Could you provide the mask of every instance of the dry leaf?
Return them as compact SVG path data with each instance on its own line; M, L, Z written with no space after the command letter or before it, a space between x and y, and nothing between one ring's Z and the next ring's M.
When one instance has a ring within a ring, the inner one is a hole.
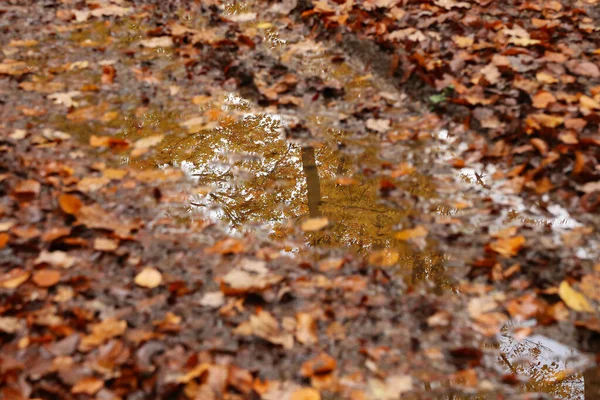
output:
M76 394L86 394L92 396L96 393L102 388L104 387L104 381L98 378L92 377L87 377L80 380L76 385L71 388L71 393Z
M572 288L567 281L562 281L559 286L559 290L558 294L568 307L575 311L584 312L594 312L593 308L590 304L585 296L581 293Z
M287 349L293 348L294 344L294 340L292 335L281 330L277 321L268 311L260 310L257 315L252 315L250 318L249 325L253 334L274 344L280 345Z
M137 274L134 280L135 284L142 287L149 288L154 288L159 286L162 282L162 274L157 269L150 267L145 267L141 272Z
M44 288L51 287L55 285L59 282L61 277L60 272L55 270L44 269L38 271L34 273L32 277L32 281L38 286Z
M302 388L295 390L291 395L290 400L321 400L321 396L318 390L317 390L313 388Z
M0 278L0 287L7 289L15 289L28 280L31 275L29 272L18 268L15 268L4 274Z
M59 205L63 212L67 214L73 215L77 214L83 205L82 201L78 197L74 195L68 194L61 194L58 199Z
M225 298L223 293L219 291L215 292L209 292L205 293L200 301L200 305L211 308L218 308L222 306L225 302Z
M13 334L25 329L26 325L25 321L21 319L14 317L0 317L0 332L8 333L9 334Z
M544 109L549 105L556 102L557 101L555 97L550 92L544 91L540 91L533 96L533 107L537 108Z
M95 238L94 242L93 247L95 250L100 251L110 252L114 251L118 248L119 244L118 240L116 240L105 238Z
M428 232L426 228L420 225L412 229L408 229L400 231L395 234L395 237L400 240L406 241L415 238L419 238L427 236Z
M383 249L375 251L370 254L368 259L369 263L375 266L384 267L390 267L396 264L399 260L400 255L399 255L398 251L391 249Z
M90 325L91 334L82 338L79 347L79 351L88 351L99 346L110 339L124 334L127 328L127 322L123 320L119 320L113 317L104 320L99 323Z
M325 217L319 217L317 218L310 218L304 221L301 225L301 229L306 232L318 231L324 228L329 224L329 220Z
M173 41L172 37L168 36L164 36L160 37L156 37L148 39L142 40L140 42L141 45L145 47L151 48L164 47L172 47L173 45Z
M490 244L490 249L506 257L515 256L523 246L527 240L522 236L517 236L512 238L502 238L495 241Z
M321 353L321 354L314 358L308 360L302 364L300 372L303 377L311 377L315 375L319 375L331 373L335 370L337 364L336 360L332 357L325 353Z
M48 264L54 267L67 269L73 267L77 261L77 259L67 254L66 252L57 250L57 251L50 252L43 250L40 254L35 261L35 265L44 264Z
M317 325L315 320L311 313L303 313L301 312L296 314L296 338L299 343L306 344L313 344L318 342L317 329Z

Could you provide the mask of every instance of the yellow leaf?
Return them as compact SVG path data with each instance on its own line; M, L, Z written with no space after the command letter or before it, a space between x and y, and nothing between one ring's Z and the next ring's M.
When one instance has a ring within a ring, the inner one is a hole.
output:
M420 225L412 229L407 229L396 233L396 238L400 240L404 240L405 241L414 238L423 237L427 236L428 232L427 229Z
M325 217L320 217L316 218L310 218L305 221L301 224L301 229L306 232L314 231L318 231L326 227L329 223L328 219Z
M572 288L567 281L562 281L559 287L558 293L561 298L568 307L576 311L585 312L593 312L594 310L584 295Z
M158 286L162 283L162 274L157 269L150 267L146 267L135 277L134 281L136 285L147 288L154 288Z
M293 392L291 396L291 400L321 400L320 392L315 389L311 388L302 388Z

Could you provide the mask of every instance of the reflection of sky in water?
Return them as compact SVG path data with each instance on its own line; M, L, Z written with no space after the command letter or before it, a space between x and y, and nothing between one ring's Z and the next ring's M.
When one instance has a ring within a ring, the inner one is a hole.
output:
M517 370L526 376L536 379L536 388L542 387L559 391L558 385L562 385L563 391L569 391L569 399L584 399L584 379L582 375L573 375L575 371L580 371L589 365L589 360L576 350L545 336L536 334L520 340L508 335L500 335L500 349L506 356L511 365L521 365ZM505 373L511 373L510 367L502 364ZM569 377L561 381L561 373L567 373ZM523 361L529 361L524 364Z

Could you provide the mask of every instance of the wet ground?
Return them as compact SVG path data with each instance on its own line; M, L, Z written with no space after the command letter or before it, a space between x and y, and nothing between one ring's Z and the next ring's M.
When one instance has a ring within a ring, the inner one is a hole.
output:
M434 112L429 97L410 94L381 67L389 56L367 42L346 46L347 39L317 31L305 23L293 2L254 2L224 3L215 1L196 5L108 2L59 6L51 2L0 6L3 32L1 74L4 201L3 205L2 298L10 304L1 309L3 398L221 398L351 399L438 398L513 398L529 393L530 398L594 398L596 389L598 247L597 216L582 212L573 199L543 185L511 179L501 160L491 163L477 152L490 144L474 132ZM574 292L568 282L580 282L589 310L564 300ZM79 259L74 268L54 259L39 261L43 252L67 254ZM49 285L34 277L42 270L60 270L60 281ZM148 266L159 270L160 283L139 278ZM42 189L18 189L22 180L41 182ZM34 274L23 281L14 286L14 274Z

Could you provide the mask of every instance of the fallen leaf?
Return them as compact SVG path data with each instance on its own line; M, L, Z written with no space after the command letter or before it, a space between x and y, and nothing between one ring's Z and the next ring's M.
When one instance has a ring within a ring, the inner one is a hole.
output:
M68 108L78 106L77 102L73 100L73 98L81 95L81 91L68 91L70 92L55 93L48 95L48 98L52 100L56 104L61 104Z
M141 45L145 47L151 48L164 47L172 47L173 45L173 41L172 37L168 36L164 36L160 37L156 37L148 39L142 40L140 42Z
M296 316L296 340L300 343L309 345L310 344L314 344L318 342L317 329L316 321L312 315L313 314L300 312Z
M261 292L283 280L282 276L274 274L266 273L259 274L237 269L235 269L227 273L221 280L221 291L227 295L236 295Z
M222 254L222 255L243 253L245 250L245 245L243 241L235 238L226 238L216 242L214 245L206 249L206 252L210 254Z
M119 244L118 240L116 240L105 238L95 238L94 241L93 248L98 251L111 252L117 250L119 246Z
M112 16L117 16L121 17L126 15L132 12L134 10L130 7L122 7L115 5L110 5L104 6L89 11L90 15L95 17Z
M209 292L205 293L200 301L200 305L210 308L218 308L222 306L225 302L225 298L223 293L219 291L214 292Z
M517 236L512 238L501 238L490 244L490 249L506 257L509 257L517 255L519 251L523 246L527 240L522 236Z
M390 267L396 264L399 260L400 255L399 255L398 251L391 249L381 249L383 250L378 250L371 253L368 258L369 264L380 267Z
M311 377L315 375L319 375L331 373L335 370L337 364L336 360L332 357L325 353L321 353L316 357L308 360L302 364L300 372L303 377Z
M145 267L141 272L137 274L134 280L135 284L142 287L149 288L154 288L159 286L162 282L162 274L157 269L150 267Z
M44 288L51 287L57 284L60 280L61 276L60 272L55 270L44 269L35 272L32 277L32 281L38 286Z
M319 391L313 388L302 388L295 390L291 395L290 400L321 400L321 396Z
M413 389L412 378L408 375L393 375L386 378L385 381L380 379L370 379L368 382L369 391L373 398L380 400L395 400L400 399L403 393L411 391Z
M549 105L556 102L557 101L555 97L549 92L545 91L540 91L534 95L532 99L533 101L533 107L537 108L544 109Z
M82 201L77 196L69 194L61 194L58 199L59 205L63 212L70 215L76 215L83 205Z
M119 320L111 316L96 324L89 325L91 333L88 335L83 337L79 345L79 350L85 352L99 346L108 340L124 334L127 328L127 322L123 320Z
M66 269L73 267L77 261L77 259L67 254L66 252L58 250L50 252L45 250L43 250L40 254L35 261L35 265L46 264L50 265L54 267Z
M415 238L419 238L427 236L428 232L426 228L421 225L418 226L412 229L408 229L400 231L395 234L395 237L400 240L406 241Z
M322 230L324 228L328 226L329 222L328 218L324 217L318 217L316 218L310 218L304 221L301 225L301 229L306 232L310 232Z
M594 312L593 308L590 304L585 296L581 293L572 288L570 284L566 281L562 281L559 287L558 293L561 298L568 307L575 311L584 312Z
M19 76L29 73L30 69L27 63L20 61L5 59L0 64L0 75L4 75Z
M41 185L38 181L29 179L31 180L25 180L18 183L14 189L14 193L18 195L31 196L35 196L39 195L41 189Z
M0 317L0 332L11 334L17 333L19 331L25 329L26 325L25 321L19 318L13 317Z
M104 381L98 378L92 377L86 377L77 382L78 383L71 388L71 393L76 394L86 394L92 396L98 392L98 391L104 387Z
M370 118L366 120L365 126L369 129L378 132L383 133L388 131L390 127L390 120L388 119L376 119Z
M281 330L277 321L271 314L266 311L262 310L257 314L250 317L249 325L253 334L274 344L280 345L287 349L291 349L294 345L294 339L292 335Z
M29 279L31 275L29 272L18 268L15 268L0 276L0 287L7 289L14 289L18 287Z

